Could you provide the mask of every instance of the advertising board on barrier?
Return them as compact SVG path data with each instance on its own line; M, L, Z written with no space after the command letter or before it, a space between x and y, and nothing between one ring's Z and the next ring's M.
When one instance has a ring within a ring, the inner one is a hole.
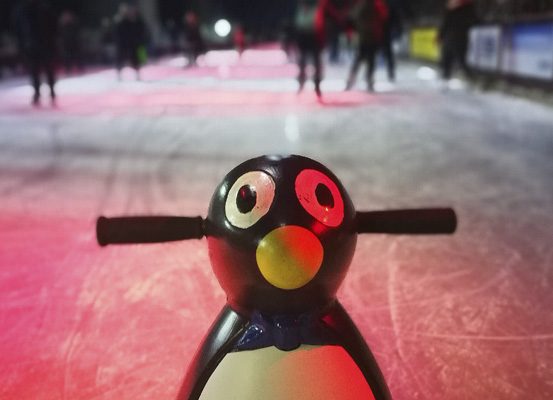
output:
M439 60L440 54L437 37L438 37L438 29L435 27L427 27L423 28L415 28L410 31L410 42L409 44L411 57L435 62Z
M500 26L496 25L491 25L487 26L480 26L472 28L470 32L469 49L467 57L467 61L470 66L483 71L495 72L498 71L500 64L502 45L502 31Z
M541 23L521 23L511 26L506 33L506 47L503 55L502 66L503 72L514 75L532 78L543 79L549 80L553 79L553 22L543 22Z

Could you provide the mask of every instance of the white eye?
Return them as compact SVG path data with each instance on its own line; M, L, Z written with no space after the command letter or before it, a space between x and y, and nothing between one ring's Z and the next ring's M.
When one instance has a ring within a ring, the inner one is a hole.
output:
M327 176L321 172L311 169L307 169L300 172L297 177L295 183L295 189L297 197L300 203L309 214L325 225L332 227L336 227L340 225L344 216L344 205L342 197L336 184Z
M269 211L275 195L275 183L271 176L261 171L254 171L246 173L238 178L232 186L228 193L225 205L225 212L227 220L234 226L238 228L245 229L251 227Z

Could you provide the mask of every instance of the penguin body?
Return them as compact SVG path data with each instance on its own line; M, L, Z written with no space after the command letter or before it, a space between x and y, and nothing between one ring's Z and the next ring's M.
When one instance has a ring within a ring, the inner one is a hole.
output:
M317 316L318 328L308 341L316 344L301 344L296 348L284 350L281 343L271 344L264 342L258 348L255 344L244 350L240 343L257 325L255 318L247 320L226 305L220 313L190 365L178 397L179 400L192 400L233 399L248 400L259 399L282 400L295 398L305 400L369 400L391 399L388 390L377 363L354 324L337 300L332 306ZM266 335L277 336L270 332Z
M243 400L274 400L291 399L314 400L328 399L345 400L373 399L369 386L358 368L349 355L341 346L331 345L323 346L301 345L298 349L290 351L280 350L273 346L262 349L231 353L226 355L211 376L201 394L200 400L238 399Z

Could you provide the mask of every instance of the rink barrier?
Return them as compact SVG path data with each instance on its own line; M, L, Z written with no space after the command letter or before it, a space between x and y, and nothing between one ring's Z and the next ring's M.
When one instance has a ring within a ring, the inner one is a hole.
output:
M542 88L553 89L553 17L548 17L543 19L522 20L505 23L487 23L474 26L469 33L469 49L467 55L467 63L476 73L490 80L502 80ZM439 44L437 40L438 28L425 26L412 28L409 34L409 54L411 58L424 61L439 62L440 56Z
M437 39L438 37L438 28L435 26L422 26L411 29L409 33L409 54L411 58L423 61L438 62L440 58L440 51Z
M492 24L474 27L470 33L468 60L470 66L477 71L491 75L538 83L553 83L553 20L539 20L537 21L526 21L507 24Z

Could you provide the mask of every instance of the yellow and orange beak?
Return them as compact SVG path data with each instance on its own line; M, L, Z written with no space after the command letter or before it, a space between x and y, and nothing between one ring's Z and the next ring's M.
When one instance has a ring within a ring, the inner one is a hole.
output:
M308 229L294 225L288 225L274 229L262 238L257 247L256 254L257 265L262 275L269 283L278 288L288 290L297 289L306 285L316 276L322 264L324 253L323 247L317 236Z

